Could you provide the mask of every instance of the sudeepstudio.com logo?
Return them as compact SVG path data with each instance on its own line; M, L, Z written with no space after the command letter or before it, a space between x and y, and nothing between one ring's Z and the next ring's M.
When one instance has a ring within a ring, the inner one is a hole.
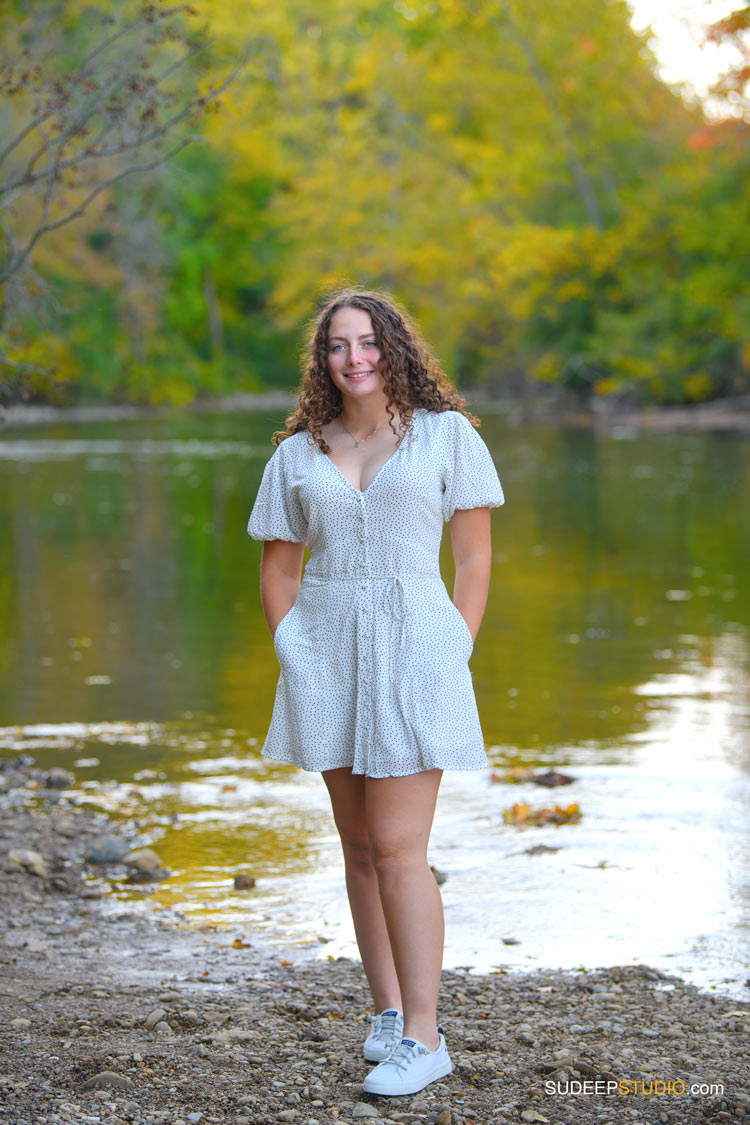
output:
M560 1095L589 1096L593 1095L616 1096L642 1095L651 1096L679 1095L723 1097L724 1085L717 1083L695 1083L687 1084L681 1080L664 1081L660 1080L570 1080L561 1081L548 1080L544 1084L545 1092L549 1095Z

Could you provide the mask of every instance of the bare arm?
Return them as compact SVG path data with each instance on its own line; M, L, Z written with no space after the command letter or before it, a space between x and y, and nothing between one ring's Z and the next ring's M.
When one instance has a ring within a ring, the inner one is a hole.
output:
M491 561L490 512L488 507L456 510L449 523L453 555L455 563L455 578L453 601L467 622L472 638L476 639L485 609L489 589Z
M305 544L276 539L264 541L260 572L260 589L262 606L272 637L279 623L293 605L299 591L302 565Z

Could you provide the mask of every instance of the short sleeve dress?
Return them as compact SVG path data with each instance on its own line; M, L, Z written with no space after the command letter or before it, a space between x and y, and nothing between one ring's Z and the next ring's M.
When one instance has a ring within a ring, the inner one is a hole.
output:
M305 430L282 440L267 463L248 524L248 533L256 540L278 539L309 544L310 554L296 600L277 627L273 640L280 671L270 726L260 753L313 772L342 767L375 778L406 775L429 769L462 770L483 768L488 765L468 661L474 648L469 627L449 596L438 566L443 525L459 509L500 506L505 498L489 449L469 420L458 411L437 412L417 407L407 433L365 490L354 488Z

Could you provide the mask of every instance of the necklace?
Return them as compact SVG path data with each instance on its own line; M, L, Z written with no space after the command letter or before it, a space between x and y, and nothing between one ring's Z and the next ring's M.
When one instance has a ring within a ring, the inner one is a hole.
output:
M352 440L355 447L358 447L371 437L375 435L387 422L380 423L372 432L361 439L357 440L343 424L339 418L340 423L344 431Z

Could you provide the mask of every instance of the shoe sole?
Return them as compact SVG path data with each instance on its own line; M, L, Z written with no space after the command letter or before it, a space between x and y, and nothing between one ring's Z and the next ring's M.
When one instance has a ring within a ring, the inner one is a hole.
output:
M413 1085L397 1090L383 1090L377 1088L377 1081L368 1086L369 1075L364 1079L363 1088L365 1092L382 1096L404 1096L419 1092L434 1081L451 1073L453 1069L452 1061L448 1058L447 1062L442 1062L438 1064L424 1076L424 1080L418 1085Z

